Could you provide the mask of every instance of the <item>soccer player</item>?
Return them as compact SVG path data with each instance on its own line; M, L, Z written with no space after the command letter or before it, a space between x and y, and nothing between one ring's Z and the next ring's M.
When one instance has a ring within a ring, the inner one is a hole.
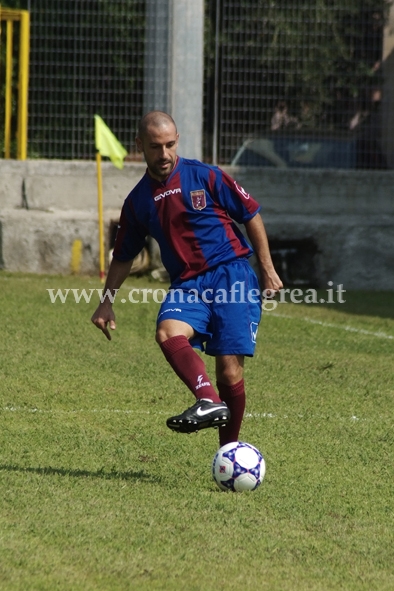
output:
M243 377L244 356L253 356L261 313L261 295L258 280L248 261L254 250L258 263L262 287L267 297L273 297L283 286L272 264L267 238L257 202L227 174L219 168L177 156L179 135L174 120L163 111L151 111L141 119L136 140L137 149L144 154L147 166L146 173L124 201L112 259L105 286L114 295L129 274L133 258L142 250L147 234L156 239L160 247L162 261L170 276L171 286L158 314L156 340L169 364L197 399L192 406L180 414L167 419L167 426L174 431L188 433L211 427L219 427L219 445L238 440L245 407L245 389ZM111 340L110 331L116 329L115 318L110 299L106 298L92 315L92 322ZM207 374L204 362L195 347L216 358L216 390ZM244 224L251 247L233 220L239 224Z

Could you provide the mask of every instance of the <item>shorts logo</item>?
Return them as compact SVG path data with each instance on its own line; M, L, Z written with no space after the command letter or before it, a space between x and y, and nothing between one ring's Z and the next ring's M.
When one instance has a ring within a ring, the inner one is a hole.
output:
M253 343L256 343L258 328L258 323L252 322L250 323L251 337Z
M190 193L192 205L194 210L201 210L205 208L206 206L206 196L205 191L206 190L203 189L199 190L191 191Z

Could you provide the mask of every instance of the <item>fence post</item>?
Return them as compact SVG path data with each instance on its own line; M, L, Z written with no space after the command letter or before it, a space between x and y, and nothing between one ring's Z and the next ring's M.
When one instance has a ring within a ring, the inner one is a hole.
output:
M18 88L17 129L17 159L24 160L27 158L27 130L28 108L28 80L30 41L30 16L28 11L24 10L15 10L7 8L1 8L0 13L0 19L7 22L6 31L7 36L6 51L6 69L5 92L5 116L4 139L4 152L5 158L11 158L11 130L12 108L12 79L13 57L12 53L13 45L13 21L20 21L19 68Z
M147 0L145 63L146 86L144 96L144 112L154 109L166 110L175 118L180 134L180 154L188 158L202 159L203 95L204 0Z
M12 54L13 36L13 20L7 20L6 29L6 67L5 90L5 116L4 139L4 155L7 160L11 157L11 130L12 108L12 74L13 58Z
M20 10L20 37L19 60L19 79L18 102L18 120L17 153L17 158L24 161L27 157L27 132L28 110L28 92L29 70L30 33L30 17L29 12L25 10Z
M390 168L394 168L394 5L392 4L390 8L389 18L384 31L383 50L383 62L382 66L384 79L382 97L382 148Z

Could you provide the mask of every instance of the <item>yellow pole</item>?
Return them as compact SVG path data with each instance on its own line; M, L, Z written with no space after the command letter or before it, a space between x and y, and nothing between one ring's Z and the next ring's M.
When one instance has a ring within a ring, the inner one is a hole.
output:
M6 33L7 37L6 42L6 74L5 97L5 118L4 141L4 155L7 160L11 157L11 129L12 107L12 62L13 64L12 55L13 33L13 23L11 20L7 20Z
M24 10L20 10L20 44L19 53L20 57L19 72L19 85L18 108L18 149L17 158L24 161L27 157L27 132L28 110L28 92L29 70L30 31L30 16L28 11Z
M99 255L100 277L101 282L104 283L105 277L105 271L104 248L104 233L103 210L103 199L102 180L101 159L101 155L97 150L96 154L97 174L98 202L98 210L99 232Z
M75 239L72 245L71 254L70 269L72 274L78 274L80 271L82 256L82 252L83 244L81 239Z

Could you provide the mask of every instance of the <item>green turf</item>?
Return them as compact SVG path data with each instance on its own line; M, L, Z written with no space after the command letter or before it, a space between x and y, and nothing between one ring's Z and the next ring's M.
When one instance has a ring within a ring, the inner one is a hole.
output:
M346 304L318 305L282 304L262 321L255 358L246 362L247 408L241 436L262 450L268 467L264 483L253 493L236 494L220 492L210 477L210 465L217 446L217 432L210 430L192 435L173 434L165 427L165 418L192 403L192 397L174 376L153 339L157 304L116 303L118 326L110 343L89 321L98 299L85 303L51 303L46 289L101 288L95 278L41 277L0 273L1 336L0 345L0 589L6 591L55 590L88 591L158 590L387 591L394 589L394 520L393 419L394 369L394 299L391 293L346 293ZM129 279L122 294L132 287L164 287L145 278ZM210 373L214 360L207 358Z

